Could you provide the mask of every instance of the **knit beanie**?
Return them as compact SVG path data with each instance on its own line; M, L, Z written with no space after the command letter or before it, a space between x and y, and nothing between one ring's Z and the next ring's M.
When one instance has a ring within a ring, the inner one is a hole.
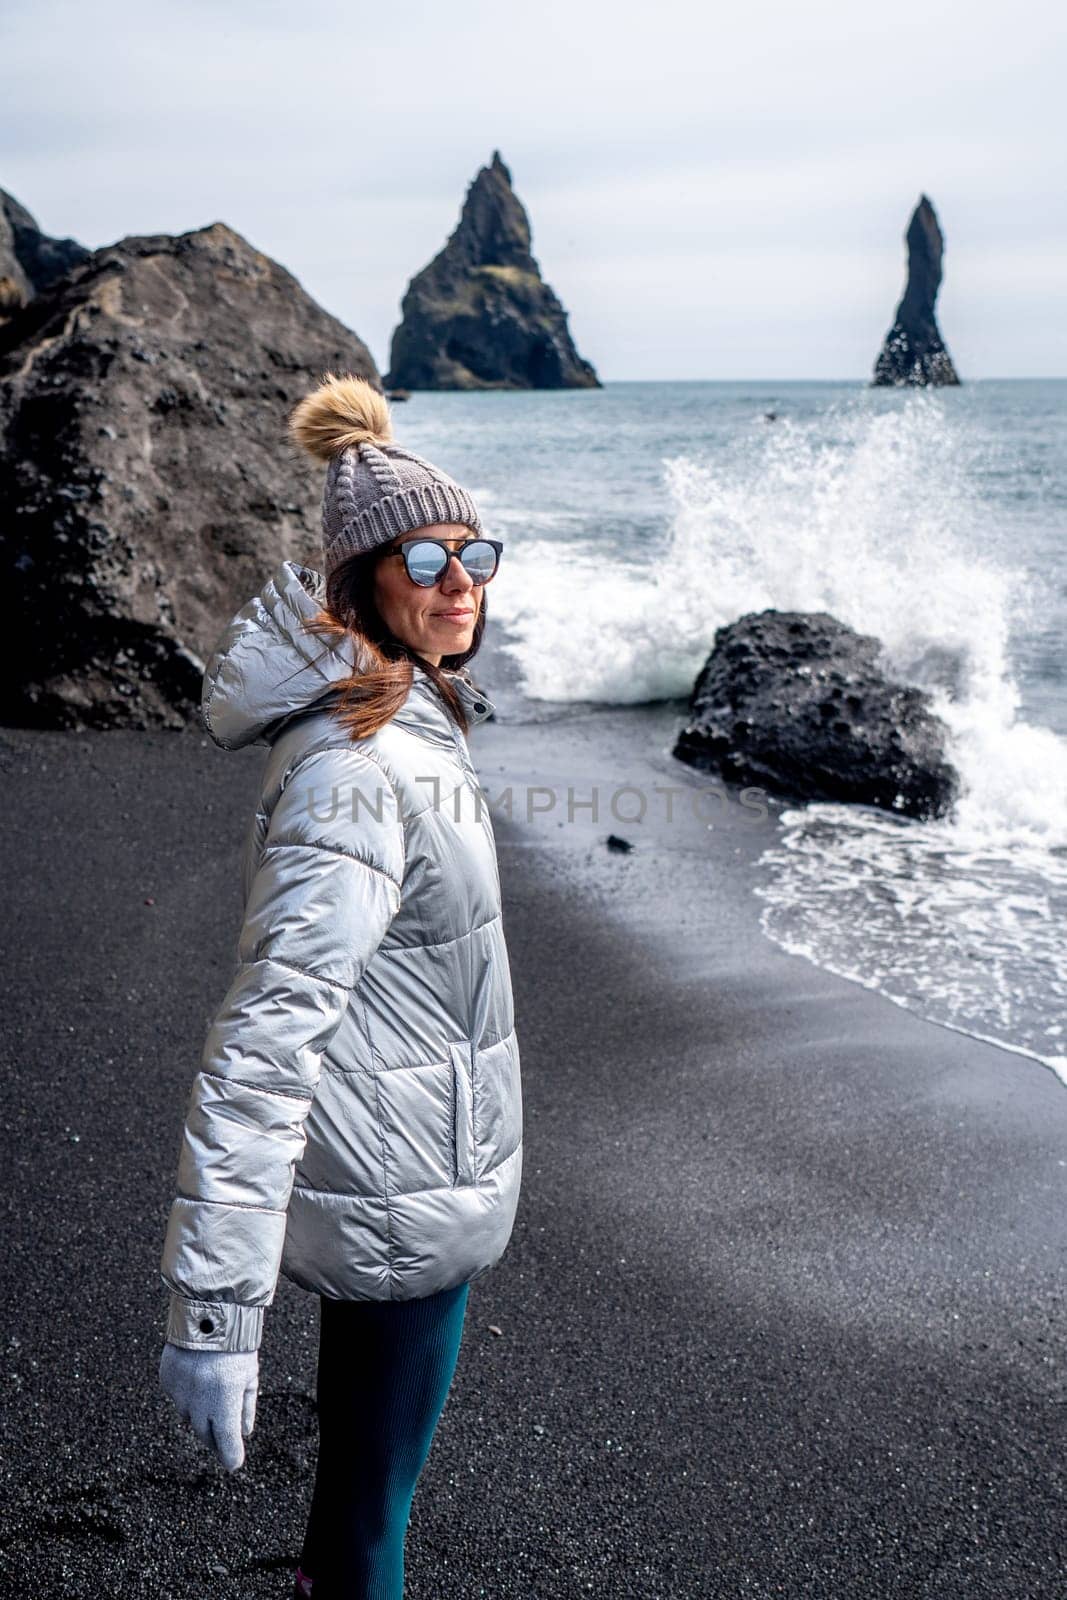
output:
M323 565L326 576L346 558L390 542L404 533L441 523L463 524L476 532L483 531L478 511L469 493L438 468L393 442L389 407L383 395L366 380L355 376L327 374L317 389L301 399L289 418L290 438L318 459L328 463L322 502Z

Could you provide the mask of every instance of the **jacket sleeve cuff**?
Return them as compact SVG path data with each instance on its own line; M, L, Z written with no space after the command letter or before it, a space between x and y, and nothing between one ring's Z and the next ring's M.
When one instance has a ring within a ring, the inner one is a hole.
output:
M188 1349L208 1349L218 1351L255 1351L261 1344L264 1308L234 1303L222 1303L193 1300L171 1292L166 1342Z

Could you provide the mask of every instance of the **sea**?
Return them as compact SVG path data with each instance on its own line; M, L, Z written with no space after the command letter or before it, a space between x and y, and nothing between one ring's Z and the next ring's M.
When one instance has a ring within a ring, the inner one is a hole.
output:
M948 729L948 753L961 776L961 797L951 817L923 823L867 806L816 802L788 807L753 876L763 933L776 944L930 1019L1041 1061L1067 1079L1067 380L982 380L940 390L875 390L860 382L616 382L594 391L419 394L393 410L396 435L471 488L490 534L505 541L502 569L486 596L527 704L554 710L685 698L721 624L763 609L823 611L882 641L886 673L927 691Z

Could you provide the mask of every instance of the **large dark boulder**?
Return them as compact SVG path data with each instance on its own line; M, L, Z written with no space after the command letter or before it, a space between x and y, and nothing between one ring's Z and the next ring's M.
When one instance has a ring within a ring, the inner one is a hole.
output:
M543 280L532 253L529 217L511 187L510 172L496 151L489 166L482 167L469 187L459 223L442 250L410 283L402 303L402 321L393 334L388 387L410 389L551 389L600 386L594 368L578 355L568 329L566 313L554 292Z
M958 774L945 755L947 728L931 711L929 697L923 690L890 682L878 666L880 640L856 633L829 614L771 611L747 614L716 631L713 649L694 684L687 722L672 753L697 768L795 800L860 802L919 818L939 817L950 808L958 792Z
M230 617L282 558L320 563L321 472L287 441L285 423L289 408L330 369L380 379L365 344L310 299L293 276L222 223L178 236L130 237L94 252L0 327L0 584L9 613L0 660L0 721L29 725L177 727L193 718L204 661Z
M943 238L933 204L922 194L907 229L908 273L906 288L897 309L894 321L876 361L872 386L951 386L960 382L937 325L935 307L942 276Z
M57 239L43 233L32 215L9 193L0 188L0 319L10 317L37 293L48 288L68 270L89 255L87 248L71 238Z

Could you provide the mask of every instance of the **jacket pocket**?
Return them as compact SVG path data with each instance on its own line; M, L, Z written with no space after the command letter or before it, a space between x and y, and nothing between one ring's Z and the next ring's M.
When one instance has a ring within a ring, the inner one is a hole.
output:
M473 1103L473 1048L468 1040L449 1043L453 1079L452 1092L453 1186L469 1185L475 1182L475 1165Z

